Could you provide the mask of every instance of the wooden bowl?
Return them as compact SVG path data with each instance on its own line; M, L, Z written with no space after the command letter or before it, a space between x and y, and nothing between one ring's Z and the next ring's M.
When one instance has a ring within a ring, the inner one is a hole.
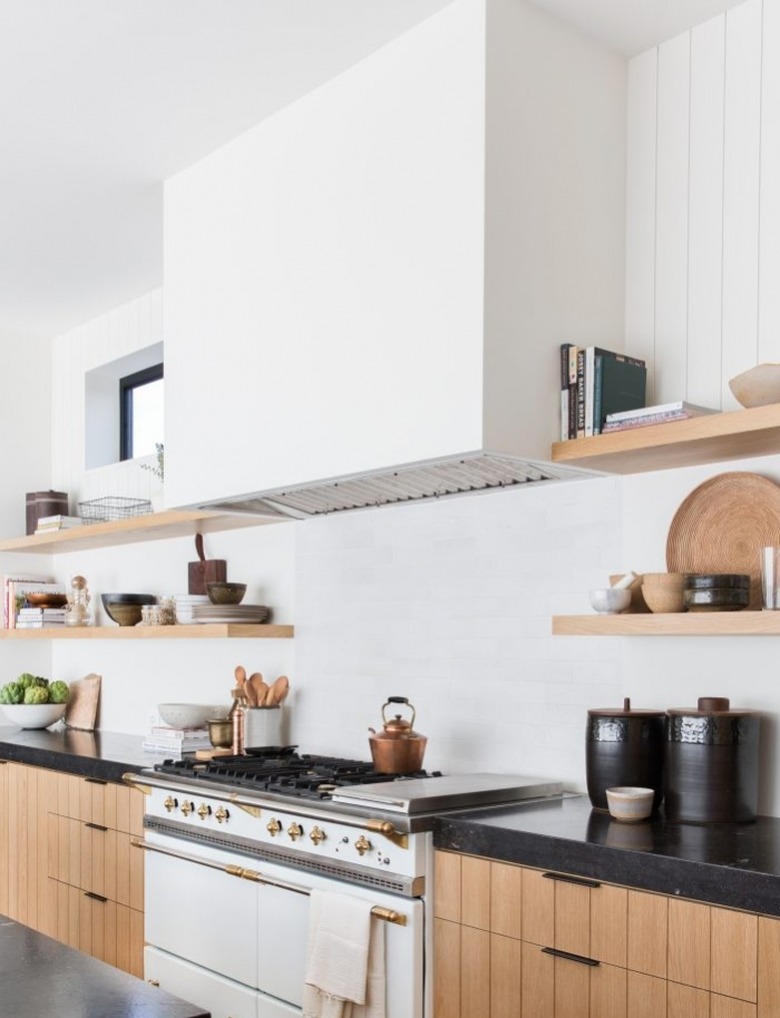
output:
M678 613L686 610L684 597L685 583L685 574L679 573L644 573L642 581L642 592L644 601L653 613Z

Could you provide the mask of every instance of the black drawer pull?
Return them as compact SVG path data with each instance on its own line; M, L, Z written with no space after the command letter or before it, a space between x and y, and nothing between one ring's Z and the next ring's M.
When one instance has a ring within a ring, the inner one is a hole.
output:
M85 777L85 782L92 783L102 785L107 785L109 781L93 777Z
M96 901L103 903L107 902L108 898L94 892L86 891L85 896Z
M582 878L550 872L543 872L542 876L545 878L574 884L591 888L598 888L602 885L600 882L585 878Z
M557 949L548 947L543 947L541 951L552 956L575 962L589 966L596 967L601 964L598 960L582 956L572 953Z
M98 824L93 822L85 822L84 826L91 829L103 832L109 831L109 828L103 825Z

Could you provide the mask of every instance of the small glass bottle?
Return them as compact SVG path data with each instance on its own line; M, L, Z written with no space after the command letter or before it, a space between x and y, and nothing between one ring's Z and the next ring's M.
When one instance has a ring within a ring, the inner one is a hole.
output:
M88 607L90 600L86 579L80 575L76 575L71 578L71 592L67 594L67 603L65 611L65 624L69 626L89 626L91 622Z

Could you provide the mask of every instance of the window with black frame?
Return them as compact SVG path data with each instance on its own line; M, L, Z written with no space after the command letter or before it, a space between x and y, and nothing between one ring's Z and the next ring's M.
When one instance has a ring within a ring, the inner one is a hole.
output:
M122 461L153 454L163 442L164 375L163 364L160 363L120 378L120 457Z

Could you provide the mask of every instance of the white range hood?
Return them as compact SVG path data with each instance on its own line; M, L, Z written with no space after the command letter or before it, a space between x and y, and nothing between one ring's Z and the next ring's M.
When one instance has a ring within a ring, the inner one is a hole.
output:
M344 73L166 183L164 293L166 396L166 505L305 516L592 475L549 463L551 443L559 437L559 343L622 348L626 62L523 0L456 0Z

